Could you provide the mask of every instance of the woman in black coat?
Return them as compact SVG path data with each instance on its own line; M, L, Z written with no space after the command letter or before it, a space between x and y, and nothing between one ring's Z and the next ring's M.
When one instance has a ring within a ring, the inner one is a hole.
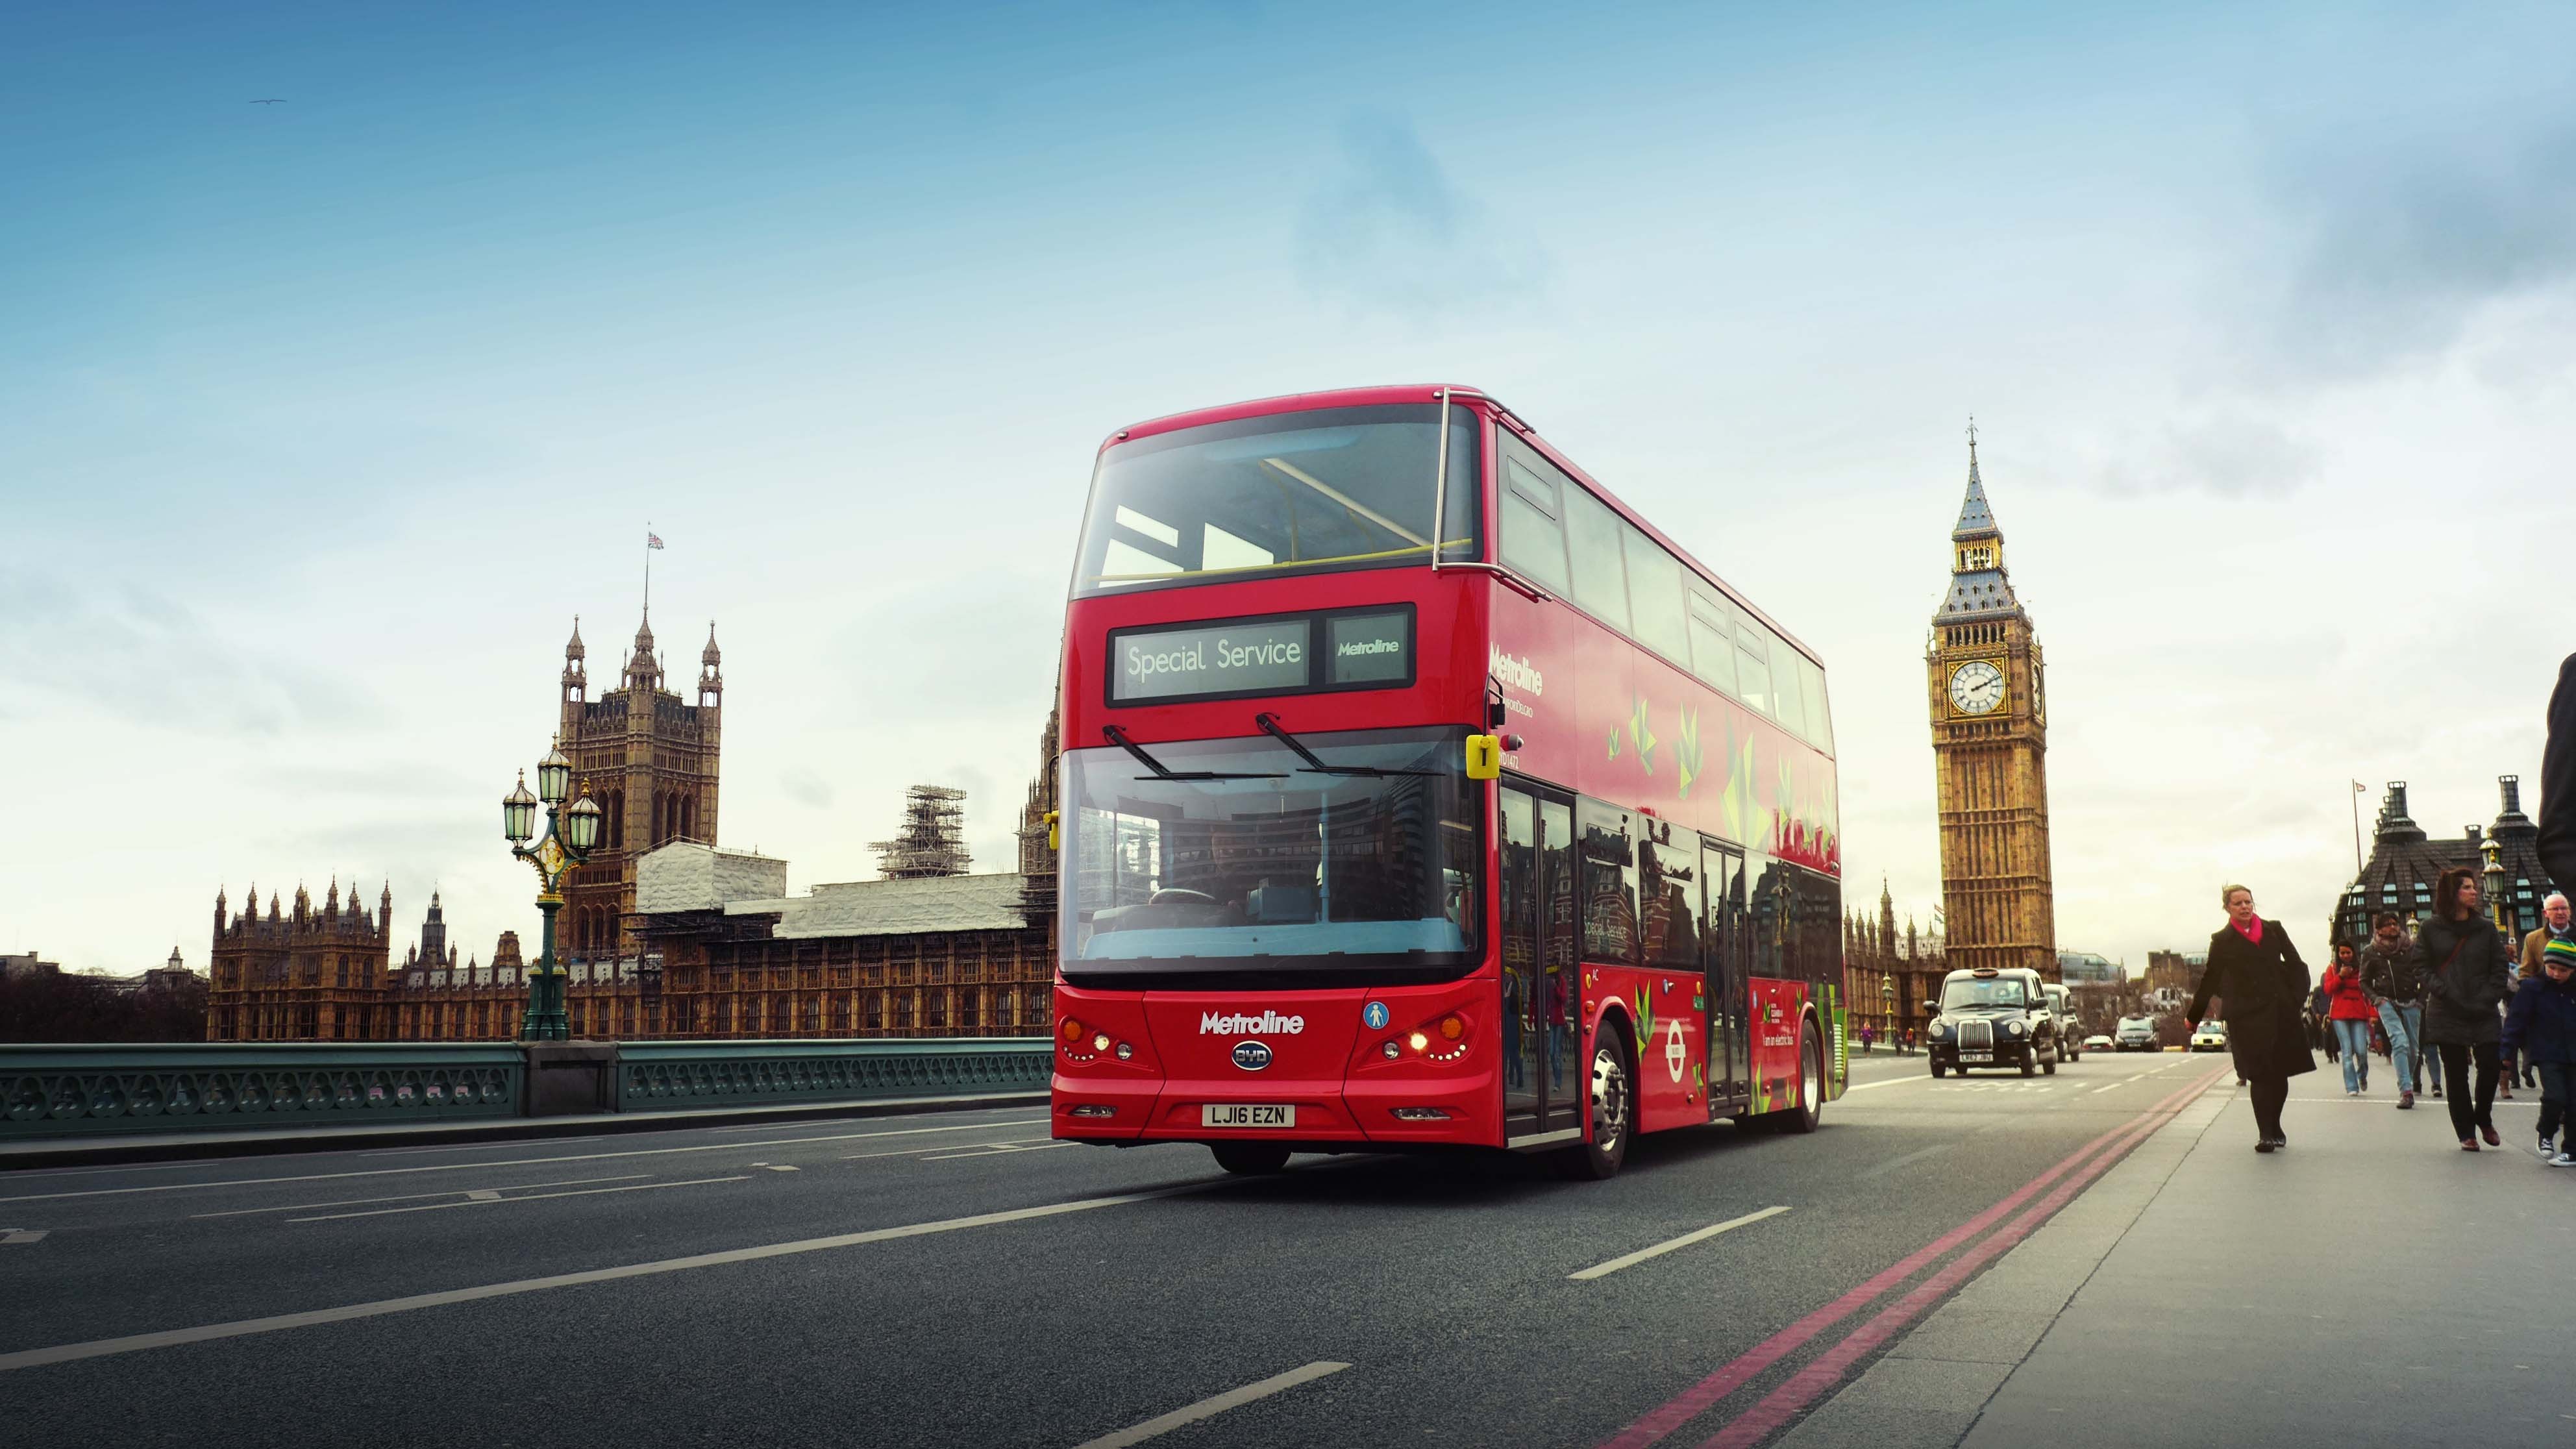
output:
M2249 888L2231 883L2221 893L2230 921L2212 936L2205 970L2185 1015L2195 1030L2216 997L2226 1026L2237 1073L2248 1084L2258 1132L2257 1152L2268 1153L2287 1145L2280 1121L2290 1076L2314 1071L2300 1013L2311 986L2308 970L2279 923L2257 917Z
M2422 1027L2425 1040L2437 1050L2448 1089L2447 1103L2462 1150L2477 1151L2481 1135L2488 1146L2501 1145L2490 1114L2499 1072L2500 1004L2509 991L2510 959L2503 937L2480 909L2481 890L2476 873L2464 866L2444 870L2435 887L2437 915L2420 926L2412 964L2431 985ZM2475 1065L2474 1098L2469 1074Z

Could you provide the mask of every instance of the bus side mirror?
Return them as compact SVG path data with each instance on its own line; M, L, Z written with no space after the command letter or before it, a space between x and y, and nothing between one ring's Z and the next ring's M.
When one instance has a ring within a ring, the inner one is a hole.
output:
M1493 734L1472 734L1465 740L1465 773L1469 779L1481 781L1498 779L1501 773L1503 747L1501 737Z
M1047 829L1047 843L1050 851L1060 851L1060 817L1058 811L1047 811L1044 816Z

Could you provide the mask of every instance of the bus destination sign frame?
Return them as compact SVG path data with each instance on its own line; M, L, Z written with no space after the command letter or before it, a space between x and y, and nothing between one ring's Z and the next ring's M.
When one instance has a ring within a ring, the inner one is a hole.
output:
M1120 707L1299 694L1411 687L1416 681L1416 606L1402 603L1302 613L1262 615L1112 630L1107 637L1112 666L1104 671L1105 704Z

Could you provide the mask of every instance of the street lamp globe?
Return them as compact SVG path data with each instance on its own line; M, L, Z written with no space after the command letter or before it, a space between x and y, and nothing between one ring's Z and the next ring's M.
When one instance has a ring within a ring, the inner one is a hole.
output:
M503 800L505 837L515 845L523 844L533 837L536 800L527 789L522 770L518 783L510 794Z
M566 816L566 833L568 846L577 855L587 854L598 842L603 814L601 808L586 794L571 806Z
M569 795L571 764L558 748L550 748L549 754L539 763L538 798L550 806L560 805Z

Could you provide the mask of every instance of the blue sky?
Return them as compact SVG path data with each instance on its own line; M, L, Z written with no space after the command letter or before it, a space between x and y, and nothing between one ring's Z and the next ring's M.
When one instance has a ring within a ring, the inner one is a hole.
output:
M1854 892L1927 910L1938 894L1922 660L1973 411L2017 583L2049 649L2060 943L2129 957L2207 934L2216 883L2238 877L2310 935L2351 864L2346 780L2412 779L2418 818L2442 830L2492 815L2495 774L2537 775L2540 704L2569 634L2564 590L2546 587L2576 442L2576 102L2562 82L2576 21L2567 11L2191 7L1483 7L1472 16L1351 6L244 6L22 10L0 62L0 540L0 754L12 768L0 855L0 947L128 971L180 948L201 965L214 890L391 878L406 938L435 883L468 950L529 921L527 882L492 830L496 797L544 746L562 641L578 611L597 666L634 632L644 521L657 530L656 632L677 667L716 620L727 661L724 841L790 857L796 883L865 876L907 781L965 784L978 853L999 867L1048 692L1062 585L1092 447L1122 422L1231 398L1361 382L1444 379L1487 386L1824 652L1834 677Z

